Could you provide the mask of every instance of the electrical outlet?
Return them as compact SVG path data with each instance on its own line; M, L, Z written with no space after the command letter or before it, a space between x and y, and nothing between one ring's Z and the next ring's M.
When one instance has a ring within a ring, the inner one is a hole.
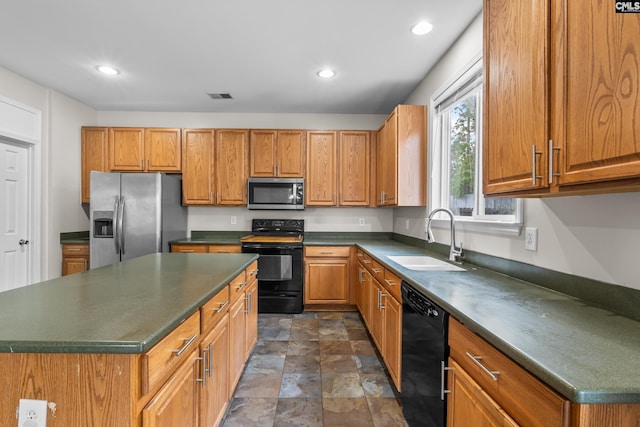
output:
M365 219L366 218L362 217L360 218L359 219L359 225L361 226L365 226Z
M236 216L232 216L231 215L230 220L231 225L235 225L237 222L237 218Z
M528 250L533 251L537 251L537 243L538 237L537 228L529 227L528 226L525 230L525 249Z
M407 219L405 221L405 229L408 230L409 230L410 226L410 221L411 220Z
M43 400L20 399L18 421L18 427L46 427L47 409L47 401Z

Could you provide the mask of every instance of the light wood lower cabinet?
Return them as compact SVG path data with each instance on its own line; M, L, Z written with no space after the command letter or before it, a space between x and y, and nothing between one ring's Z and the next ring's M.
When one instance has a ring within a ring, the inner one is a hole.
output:
M89 269L90 254L89 253L89 244L62 244L62 276L85 271Z
M347 246L310 246L305 248L305 269L304 304L348 304L350 300L350 254L351 248Z
M229 315L227 311L214 328L203 340L200 346L203 368L203 380L201 384L200 407L200 427L213 427L218 425L224 415L230 398L229 379L230 354L229 349Z
M156 394L142 411L143 427L171 427L175 426L198 427L199 410L198 399L199 395L198 382L198 376L197 351L192 351L181 366Z
M213 245L195 244L171 244L171 252L184 253L241 253L241 245L237 244L217 244Z

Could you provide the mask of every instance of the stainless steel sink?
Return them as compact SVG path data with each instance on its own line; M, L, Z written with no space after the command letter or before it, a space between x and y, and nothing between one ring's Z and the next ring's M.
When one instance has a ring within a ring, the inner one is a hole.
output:
M410 270L423 271L467 271L463 268L429 256L388 256L389 259Z

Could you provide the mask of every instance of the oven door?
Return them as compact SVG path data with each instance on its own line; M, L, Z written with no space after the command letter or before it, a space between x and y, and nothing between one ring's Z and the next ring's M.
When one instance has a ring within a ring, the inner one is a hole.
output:
M274 292L290 291L301 292L303 283L302 274L303 263L301 246L276 244L258 243L243 243L242 248L242 252L259 254L258 263L258 284L259 294Z

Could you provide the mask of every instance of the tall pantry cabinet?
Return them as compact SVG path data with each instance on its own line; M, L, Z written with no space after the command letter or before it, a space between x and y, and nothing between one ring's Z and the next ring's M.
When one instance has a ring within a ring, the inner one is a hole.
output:
M508 196L544 195L555 193L576 194L640 189L640 38L640 14L616 13L615 3L592 0L545 0L538 2L519 0L484 0L485 79L483 152L484 156L484 192L489 195Z

